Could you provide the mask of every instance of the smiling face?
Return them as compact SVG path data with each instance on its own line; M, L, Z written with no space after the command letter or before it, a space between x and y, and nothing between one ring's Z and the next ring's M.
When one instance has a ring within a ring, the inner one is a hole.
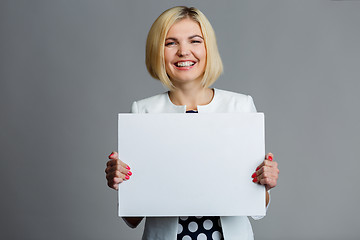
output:
M199 24L193 20L186 18L173 24L169 30L166 37L165 42L164 58L166 71L171 81L175 86L179 86L179 84L183 84L194 81L200 84L205 70L206 62L206 49L202 33Z

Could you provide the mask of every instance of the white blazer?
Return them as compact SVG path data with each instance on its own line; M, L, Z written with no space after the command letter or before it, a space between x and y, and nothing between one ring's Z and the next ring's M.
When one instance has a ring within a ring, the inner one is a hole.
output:
M214 96L212 100L209 104L196 106L199 113L220 113L243 112L257 112L251 96L236 93L217 89L214 89ZM176 240L177 236L178 221L178 217L146 217L145 227L142 239L145 240ZM131 113L186 113L186 106L177 106L172 103L167 92L138 101L135 101L132 105ZM251 224L246 216L221 216L220 219L225 240L254 240ZM255 220L262 218L261 216L253 216Z

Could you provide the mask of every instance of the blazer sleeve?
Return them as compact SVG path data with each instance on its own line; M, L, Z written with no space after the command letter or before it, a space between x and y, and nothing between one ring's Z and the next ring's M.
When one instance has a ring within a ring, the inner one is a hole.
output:
M263 218L265 216L250 216L255 220L259 220ZM266 207L266 213L270 204L271 200L270 190L268 191L269 195L269 201L267 206Z
M247 98L248 102L248 112L255 112L253 113L257 112L253 99L249 94L248 96L248 100Z

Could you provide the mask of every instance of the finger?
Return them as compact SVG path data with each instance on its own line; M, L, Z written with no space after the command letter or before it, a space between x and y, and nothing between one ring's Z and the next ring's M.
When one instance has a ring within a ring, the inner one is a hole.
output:
M262 185L265 185L267 190L268 190L275 187L277 184L277 180L272 178L264 178L262 179L258 182Z
M251 177L254 179L254 178L258 177L262 174L264 170L262 166L261 168L257 168L257 170L253 173Z
M264 166L264 162L263 162L259 165L258 166L256 169L256 171L257 171L263 167Z
M106 173L116 172L114 171L118 170L123 173L126 174L126 171L125 173L124 169L121 165L115 164L117 165L108 166L105 170Z
M254 172L251 177L254 179L252 180L254 183L258 183L260 180L262 175L262 171L263 167L257 171Z
M118 185L127 180L129 179L124 178L126 179L124 179L120 177L115 177L108 179L107 183L109 187L117 190L118 189ZM125 177L129 178L128 176Z
M277 185L277 182L279 174L279 170L277 167L277 163L273 161L265 160L264 161L262 165L263 165L259 170L255 172L257 177L253 178L253 182L266 186L266 190L273 188Z
M112 159L108 161L106 165L108 166L106 167L108 167L112 166L117 165L117 160Z
M259 180L269 178L274 179L278 179L278 175L275 169L267 168L269 167L264 167L264 171L260 174L257 175L257 177Z
M109 187L114 189L117 190L118 190L118 188L119 184L123 182L123 179L119 178L116 178L112 181L108 181L108 185Z
M129 170L125 168L120 165L113 165L115 166L110 166L105 169L105 171L107 174L117 171L117 170L126 175L131 176L132 174L133 173Z
M119 159L115 159L117 160L112 160L108 161L107 167L108 166L112 167L115 166L120 166L128 170L132 169L129 167L131 166L129 166L125 163Z
M113 185L122 183L124 180L124 179L116 177L114 178L109 181L110 185Z
M272 166L272 162L268 160L264 160L256 169L256 171L260 170L265 166Z
M127 164L120 160L118 160L118 164L119 164L124 168L128 170L130 170L130 168Z
M107 157L110 159L114 159L114 160L118 159L118 153L114 151Z
M268 172L273 174L274 175L278 176L279 174L278 163L274 161L264 160L264 163L262 167L257 171L257 175L259 175L263 173L264 172Z
M262 185L266 185L269 184L270 180L271 182L271 178L267 177L266 178L262 177L264 178L259 178L258 181L258 183Z
M115 185L117 185L121 183L130 179L130 176L123 174L120 171L116 170L118 171L112 172L106 175L106 179L108 180L108 186L112 188L117 189Z
M265 155L265 159L270 160L268 161L273 161L273 157L274 157L272 153L270 153L272 152L268 153Z
M263 165L264 166L266 166L272 168L277 168L278 167L278 163L276 161L264 160Z
M277 183L278 175L274 175L271 173L269 173L265 172L256 178L256 182L255 180L254 182L265 186L267 191L271 189L272 188L276 187Z
M107 157L110 159L107 163L107 166L111 166L117 164L117 160L119 160L118 158L118 154L117 152L113 152Z
M271 181L276 180L276 179L269 177L265 177L265 178L262 176L256 176L258 177L254 177L252 181L255 183L257 183L263 185L269 184Z
M109 174L115 170L116 170L116 165L114 166L109 166L105 168L105 173L108 174Z
M260 166L264 164L261 164L252 175L251 177L254 178L260 176L262 174L264 170L264 166Z
M118 154L117 152L113 152L113 153L109 155L109 159L110 159L107 163L108 168L109 166L120 165L125 168L129 170L130 170L130 168L127 164L123 162L119 159L118 158Z
M256 171L259 170L263 165L264 167L265 160L272 161L273 161L273 155L270 151L270 153L268 153L265 155L265 159L264 160L256 169Z
M124 180L128 180L130 177L127 175L122 173L118 170L114 170L116 171L111 172L106 175L106 178L110 181L115 178L122 178Z

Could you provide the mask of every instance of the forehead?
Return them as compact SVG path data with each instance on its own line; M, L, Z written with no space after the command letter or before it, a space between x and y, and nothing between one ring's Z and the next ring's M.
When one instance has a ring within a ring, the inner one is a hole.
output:
M186 37L190 35L198 35L203 36L202 33L199 23L189 18L185 18L177 21L171 26L167 34L167 37L174 37L178 36L180 37L185 35Z

